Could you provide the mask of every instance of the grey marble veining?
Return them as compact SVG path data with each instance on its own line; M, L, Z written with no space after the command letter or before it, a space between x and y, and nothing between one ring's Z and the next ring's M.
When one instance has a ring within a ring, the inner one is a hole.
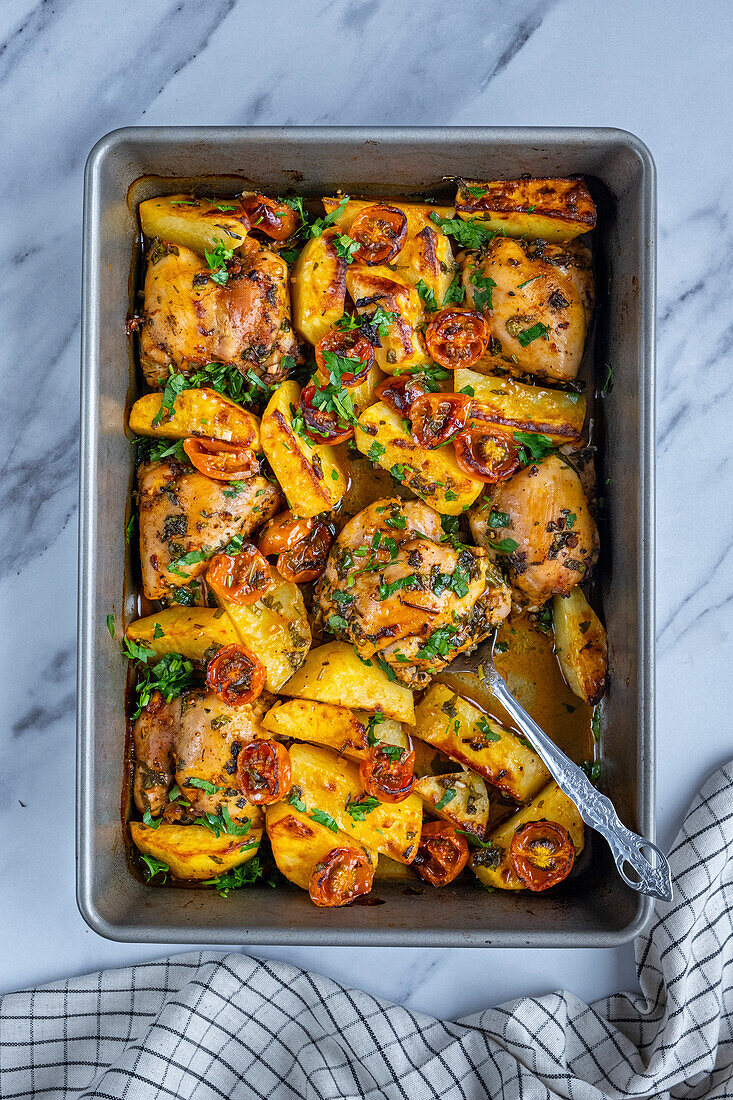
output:
M615 125L635 131L650 146L659 168L658 569L659 840L668 843L690 797L713 767L732 754L727 687L730 678L733 533L731 419L733 317L729 258L733 241L730 102L733 40L725 31L729 12L722 0L702 0L693 11L679 0L585 0L463 0L453 6L434 0L269 0L125 0L15 0L0 6L0 109L3 119L0 254L5 277L0 303L3 385L2 479L0 483L0 606L3 612L0 750L6 797L0 805L3 955L0 986L9 989L81 971L155 957L166 947L108 944L86 929L76 910L73 889L76 514L81 191L84 160L93 143L109 129L130 124L516 124ZM431 951L383 949L262 949L258 955L282 957L431 1013L455 1016L515 995L567 986L588 999L634 984L631 947L612 951Z

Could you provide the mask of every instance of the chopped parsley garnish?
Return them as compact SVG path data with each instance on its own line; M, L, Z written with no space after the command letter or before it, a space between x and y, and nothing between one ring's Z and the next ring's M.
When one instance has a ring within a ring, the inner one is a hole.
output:
M475 308L481 312L489 311L493 309L493 302L492 293L497 284L492 278L483 276L478 270L474 270L470 277L470 282L473 287L473 299Z
M581 763L581 767L592 783L595 782L600 776L600 761L592 761L586 760Z
M209 555L203 551L190 551L171 562L168 567L168 571L180 576L187 577L187 572L180 567L195 564L206 560Z
M397 592L403 589L413 589L418 584L418 579L414 573L386 585L385 581L380 582L379 598L381 602L389 598Z
M226 264L233 259L233 250L226 248L223 242L216 238L214 240L215 248L211 251L205 249L204 253L207 264L210 270L210 276L211 280L222 286L226 286L229 276Z
M349 802L346 808L347 813L357 822L361 822L365 821L367 815L372 812L380 806L379 800L373 797L367 797L358 802Z
M129 545L133 538L137 519L136 513L132 513L126 525L125 542Z
M244 540L242 535L234 535L227 545L223 548L222 553L229 555L236 555L241 551Z
M597 706L593 708L593 712L591 720L591 728L593 736L596 741L600 741L600 712Z
M214 878L202 881L202 885L214 886L221 897L226 898L231 890L253 884L264 876L264 869L259 857L255 856L247 862L236 867ZM271 876L264 881L273 888L276 884L275 878Z
M535 340L541 337L545 337L549 331L549 327L541 321L532 326L519 332L516 337L521 347L526 347Z
M147 661L149 657L156 656L153 650L128 638L124 638L122 643L123 653L128 660L138 660L143 662Z
M482 186L470 186L466 185L465 189L471 196L476 197L481 197L489 193L489 189Z
M183 390L189 387L189 383L183 374L174 372L171 366L169 369L169 377L166 383L162 397L160 409L152 421L152 425L156 427L165 419L169 419L172 414L174 404L176 399Z
M456 796L456 789L448 787L444 792L442 796L435 806L436 811L442 810L447 805L454 800Z
M566 515L565 520L566 530L572 530L575 525L578 516L574 513L570 513Z
M194 777L185 781L184 786L189 787L193 787L201 790L210 795L217 793L224 789L205 779Z
M223 490L223 495L228 498L233 498L243 491L247 487L247 482L243 481L230 481L226 489Z
M482 716L476 723L476 727L486 741L495 742L501 740L501 734L491 729L490 725L486 717Z
M438 310L439 306L433 290L426 285L422 278L415 285L415 289L429 311L434 311Z
M452 574L437 573L431 583L431 590L436 596L440 596L446 590L452 591L458 598L464 597L469 592L469 574L467 568L459 563L456 566Z
M488 544L489 548L499 553L506 554L512 554L517 549L519 544L514 540L510 538L497 541L490 541Z
M164 632L162 628L158 622L156 622L154 627L153 638L157 639L161 638L165 636Z
M514 432L514 440L520 444L519 458L524 467L534 462L538 462L556 450L556 446L550 437L544 434L527 432Z
M445 369L434 364L429 364L425 363L410 367L403 370L399 369L395 371L395 375L408 374L413 375L415 379L425 385L430 392L440 392L440 382L450 377L452 372Z
M115 635L115 617L113 613L111 613L106 616L106 624L109 634L113 639Z
M178 653L167 653L154 666L141 669L136 687L137 705L131 717L135 720L147 705L155 692L159 691L168 702L196 683L197 679L193 663ZM147 656L154 656L153 652L129 642L130 649L141 650L147 655L142 657L137 653L126 652L129 659L147 660Z
M162 823L162 817L154 818L149 810L145 810L142 820L144 825L157 830Z
M374 462L378 462L381 457L385 454L385 447L377 441L375 439L367 452L367 457Z
M327 813L315 807L309 814L310 819L328 828L334 832L338 832L338 825L335 819Z
M462 284L460 272L456 272L451 281L446 291L442 305L444 308L452 304L460 304L464 301L466 292Z
M251 828L251 820L247 820L241 825L236 824L232 819L227 805L223 803L220 814L207 813L202 817L197 819L197 823L210 829L217 840L223 831L226 834L240 837L248 834ZM255 847L259 846L259 841L254 841L246 847Z
M452 237L460 247L475 250L482 248L492 240L495 236L500 235L496 231L488 229L473 221L465 221L461 219L442 219L435 211L430 214L430 218L441 230L445 234Z
M490 841L484 841L474 835L466 830L456 829L456 832L466 837L468 842L469 846L479 849L489 849L493 847L493 843Z
M488 527L493 529L510 527L511 522L511 518L510 514L492 508L489 513L487 519Z
M347 629L348 625L347 620L342 616L337 614L333 614L328 617L327 624L330 630L334 632Z
M430 659L437 656L447 656L451 648L451 639L457 632L457 627L450 625L445 625L435 630L428 638L424 646L417 650L417 659Z
M462 387L459 393L466 395L470 397L475 397L475 390L471 385L467 385Z
M367 723L367 742L370 747L380 743L374 732L377 725L385 721L385 716L381 711L377 711L375 714L370 716Z
M517 289L521 289L532 283L538 279L543 277L542 273L532 277L520 284L518 284Z
M613 369L610 364L606 363L607 373L605 380L601 388L601 394L605 396L606 394L610 393L613 387Z
M299 795L303 792L298 788L293 787L291 790L287 801L299 812L306 812L307 808L306 804Z
M325 229L335 224L343 213L349 201L350 196L344 195L336 208L335 208L323 218L318 218L308 225L301 201L300 212L304 222L303 232L306 237L320 237ZM285 200L290 205L294 205L287 200Z
M145 866L145 876L148 883L159 874L163 874L163 878L161 881L161 885L165 883L170 869L169 865L162 861L151 856L138 852L140 857Z
M355 241L346 234L342 234L334 239L334 245L337 256L342 259L348 264L352 263L354 258L354 254L359 250L360 246L359 242Z

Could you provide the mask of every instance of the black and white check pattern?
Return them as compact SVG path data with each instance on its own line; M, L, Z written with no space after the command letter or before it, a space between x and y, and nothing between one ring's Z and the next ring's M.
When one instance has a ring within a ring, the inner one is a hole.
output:
M567 992L514 1001L451 1024L420 1015L283 964L260 963L240 954L193 953L134 968L104 972L6 996L0 1005L0 1098L143 1100L166 1097L238 1100L255 1097L390 1100L536 1100L557 1096L583 1100L612 1097L733 1099L733 884L733 763L718 771L695 800L671 853L675 889L673 902L659 904L650 933L639 938L636 947L641 995L619 994L589 1007Z

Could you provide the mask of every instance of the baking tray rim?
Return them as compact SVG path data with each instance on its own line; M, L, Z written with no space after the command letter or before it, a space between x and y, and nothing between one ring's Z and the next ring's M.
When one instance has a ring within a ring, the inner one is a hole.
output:
M639 935L653 918L654 900L642 896L634 918L622 928L554 933L550 930L502 930L492 933L463 929L343 929L335 934L317 927L289 928L261 926L250 929L225 924L212 929L193 925L169 927L111 923L100 913L92 893L94 846L93 792L87 779L92 773L94 738L88 719L94 686L95 551L97 531L95 507L96 473L91 460L97 440L98 387L100 364L96 349L99 326L99 273L94 260L102 208L98 179L106 158L125 142L155 144L185 140L191 143L257 135L285 142L305 138L314 143L339 140L397 143L408 141L450 141L452 137L470 138L509 147L514 144L560 147L565 142L623 146L637 157L640 166L639 213L644 235L640 250L639 291L641 312L639 408L639 485L642 508L640 519L639 674L642 688L637 755L639 829L655 840L655 714L654 693L655 605L654 588L655 468L656 207L656 166L649 148L635 133L615 127L440 127L131 126L114 129L99 139L90 151L85 167L83 212L79 488L79 546L77 643L77 712L76 895L78 909L86 924L101 936L119 942L204 943L250 945L311 945L316 942L347 946L385 946L610 947L622 945Z

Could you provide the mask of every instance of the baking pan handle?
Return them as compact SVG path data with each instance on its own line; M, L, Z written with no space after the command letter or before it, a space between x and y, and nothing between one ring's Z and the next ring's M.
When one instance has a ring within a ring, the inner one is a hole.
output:
M513 696L503 679L489 660L479 667L479 675L538 752L558 785L575 804L584 822L605 837L611 849L617 869L622 879L633 889L661 900L670 901L672 897L671 873L667 858L656 845L628 829L620 820L610 799L596 789L581 768L572 762L554 743Z

